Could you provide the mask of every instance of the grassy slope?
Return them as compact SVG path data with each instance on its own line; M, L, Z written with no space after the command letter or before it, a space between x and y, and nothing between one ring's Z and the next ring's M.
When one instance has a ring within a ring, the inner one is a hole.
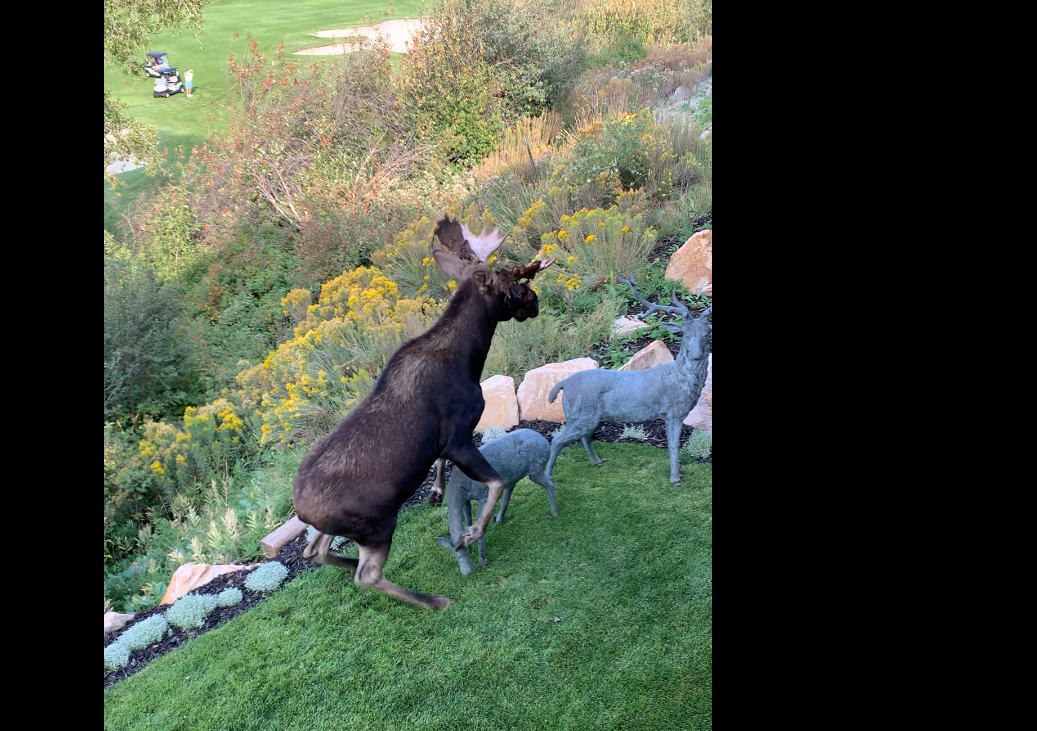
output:
M340 570L324 568L298 578L256 608L158 660L105 692L105 731L140 729L306 729L585 729L712 729L711 465L684 466L682 487L669 484L667 451L642 445L604 443L595 447L607 463L593 469L578 445L564 451L555 469L560 517L551 520L544 491L527 480L516 488L505 525L491 524L487 541L488 565L463 578L453 557L433 539L447 533L445 512L424 506L404 512L386 571L390 579L409 588L442 593L456 600L445 612L426 612L373 592L357 590Z
M160 146L170 151L179 145L189 152L194 146L204 142L212 131L222 129L219 119L231 99L225 72L229 52L240 58L246 47L246 33L250 31L259 44L259 50L273 55L279 42L284 41L286 55L302 48L331 43L330 39L314 38L313 31L345 28L358 24L367 12L374 23L386 19L378 13L388 8L385 0L302 0L295 2L280 0L217 0L205 9L205 26L198 39L189 34L154 36L151 50L166 51L171 64L181 72L194 68L194 96L190 100L183 94L157 99L152 96L153 79L144 77L143 72L129 77L120 69L104 69L104 82L118 99L128 104L128 115L156 126L160 137ZM116 193L105 181L105 210L120 211L147 186L147 177L141 169L120 175L127 185ZM396 18L412 17L416 14L419 0L400 0L393 3ZM321 58L298 56L301 63L310 63Z

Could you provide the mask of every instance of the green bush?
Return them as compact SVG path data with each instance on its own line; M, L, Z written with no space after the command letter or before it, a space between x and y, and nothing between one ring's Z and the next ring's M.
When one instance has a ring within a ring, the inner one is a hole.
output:
M694 430L682 447L682 451L693 459L702 460L711 456L712 452L712 431L706 431Z
M234 587L230 587L219 593L216 597L216 602L218 607L228 607L236 605L242 601L243 595L240 589Z
M400 84L409 109L413 110L422 141L438 145L437 154L440 159L460 167L469 167L495 148L503 133L504 123L499 98L494 92L499 86L491 67L481 53L481 43L468 13L459 6L449 5L418 31L415 44L400 63L401 75Z
M118 642L131 650L141 649L157 642L164 638L169 630L168 622L163 615L155 615L134 624L118 637Z
M203 626L207 617L214 611L217 605L217 598L211 595L197 594L188 594L181 597L166 611L165 616L169 623L184 630L199 628Z
M262 564L251 572L244 582L245 587L252 591L259 592L269 592L275 590L281 585L288 574L287 568L278 561L270 561Z
M188 371L187 356L180 343L176 330L180 304L176 291L172 287L158 283L151 269L127 257L106 257L104 263L104 420L129 416L139 418L145 414L160 416L168 415L185 396L177 387L181 371Z
M129 663L130 655L130 649L120 642L115 642L104 648L104 670L107 672L125 667Z

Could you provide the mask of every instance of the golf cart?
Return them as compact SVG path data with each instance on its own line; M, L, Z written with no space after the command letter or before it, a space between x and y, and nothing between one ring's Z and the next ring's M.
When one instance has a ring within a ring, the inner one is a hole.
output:
M156 78L153 93L153 97L167 97L185 91L181 80L177 73L177 68L165 66L159 69L159 76Z
M146 54L148 60L144 63L145 75L148 77L153 77L157 78L161 76L160 69L169 67L166 52L152 51Z

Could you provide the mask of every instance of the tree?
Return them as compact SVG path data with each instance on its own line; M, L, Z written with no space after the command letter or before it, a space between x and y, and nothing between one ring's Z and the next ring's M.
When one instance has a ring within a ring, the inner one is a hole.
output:
M184 29L200 32L203 22L202 9L212 0L104 0L104 63L107 68L120 67L131 73L139 70L142 55L148 43L149 34L163 32L178 33ZM114 179L108 172L108 166L119 160L132 160L144 164L158 161L157 143L158 137L153 127L140 123L125 115L125 105L113 99L107 87L104 91L104 178Z

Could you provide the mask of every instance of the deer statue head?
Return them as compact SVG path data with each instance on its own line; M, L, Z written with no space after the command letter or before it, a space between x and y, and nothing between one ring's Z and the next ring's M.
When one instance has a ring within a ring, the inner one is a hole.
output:
M538 298L530 284L535 275L553 264L555 259L540 260L521 266L507 266L494 269L485 263L503 242L498 229L475 236L463 223L444 217L437 225L433 233L444 248L433 250L433 257L441 270L459 282L459 290L464 280L471 280L474 291L488 300L498 321L516 320L520 322L537 316L539 312Z

